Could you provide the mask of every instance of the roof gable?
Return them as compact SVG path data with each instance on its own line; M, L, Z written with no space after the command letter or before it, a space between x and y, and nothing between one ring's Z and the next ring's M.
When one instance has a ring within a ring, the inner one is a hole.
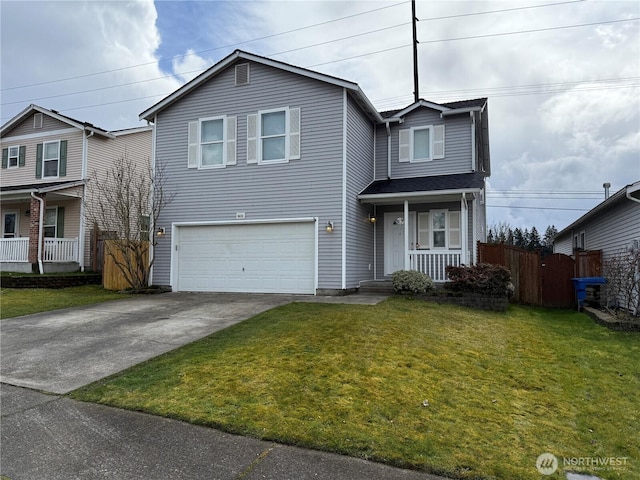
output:
M246 60L275 68L340 87L348 90L363 110L375 121L382 121L382 118L370 101L364 94L356 83L289 64L239 50L232 53L151 107L140 114L138 118L153 121L156 114L179 100L187 94L214 77L224 70L232 65L238 60Z
M62 114L54 110L47 109L34 104L31 104L3 125L0 131L0 136L5 137L10 131L21 123L30 116L36 113L40 113L55 119L77 129L91 131L97 134L107 137L113 137L105 130L97 127L90 123L80 121Z

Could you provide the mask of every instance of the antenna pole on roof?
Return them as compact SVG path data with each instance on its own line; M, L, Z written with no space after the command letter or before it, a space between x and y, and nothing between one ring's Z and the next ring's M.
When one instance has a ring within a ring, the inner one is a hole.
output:
M418 43L417 36L417 22L416 13L415 0L411 0L412 12L412 18L413 40L413 62L414 84L414 96L415 102L418 102L420 97L419 95L418 76L418 56L417 47Z

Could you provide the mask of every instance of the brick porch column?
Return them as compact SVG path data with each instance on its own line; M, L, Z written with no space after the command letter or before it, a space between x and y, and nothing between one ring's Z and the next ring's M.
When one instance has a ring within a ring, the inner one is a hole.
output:
M32 265L32 270L35 272L39 271L38 268L38 248L39 232L40 206L40 202L32 196L30 204L30 216L29 239L29 247L28 260ZM46 208L46 194L36 194L36 196L40 196L45 202L44 208Z

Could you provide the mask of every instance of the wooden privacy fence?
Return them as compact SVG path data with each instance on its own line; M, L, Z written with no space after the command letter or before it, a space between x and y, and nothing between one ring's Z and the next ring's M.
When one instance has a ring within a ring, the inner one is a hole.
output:
M514 287L513 301L520 303L539 305L543 304L541 300L540 276L541 260L539 252L533 252L509 245L499 244L487 244L479 243L478 247L479 263L485 263L496 264L504 266L510 270Z
M113 246L115 242L114 240L104 240L104 265L102 274L103 282L103 287L108 290L123 290L131 287L131 284L127 281L119 267L117 266L116 261L123 262L125 259L124 255L118 249ZM149 242L143 242L146 247L144 262L147 264L149 260ZM113 256L107 252L112 252L114 256Z
M553 254L542 259L539 252L534 252L505 244L490 244L478 243L479 262L503 265L511 271L514 288L513 302L552 307L567 308L575 306L575 293L571 277L601 276L601 251L575 251L576 260L566 255L560 254Z

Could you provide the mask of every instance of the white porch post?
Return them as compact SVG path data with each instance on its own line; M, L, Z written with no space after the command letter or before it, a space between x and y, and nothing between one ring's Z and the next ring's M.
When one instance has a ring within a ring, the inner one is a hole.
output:
M460 218L461 228L460 232L461 236L461 252L462 256L461 260L463 264L469 265L468 252L468 206L465 193L462 193L461 200L461 213Z
M404 225L403 223L404 230L404 270L409 270L410 267L409 250L409 205L408 200L404 200Z

